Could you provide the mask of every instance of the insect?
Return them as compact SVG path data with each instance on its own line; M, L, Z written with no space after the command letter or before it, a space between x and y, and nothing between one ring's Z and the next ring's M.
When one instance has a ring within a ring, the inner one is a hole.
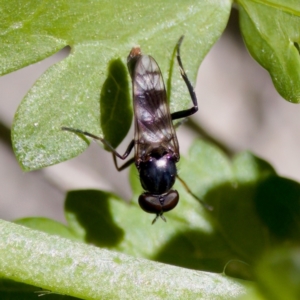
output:
M179 201L179 196L178 191L171 189L175 182L176 177L181 181L188 192L193 195L200 201L190 190L183 180L177 175L176 163L180 160L179 146L174 126L172 122L174 120L190 116L198 111L198 105L196 95L192 86L185 72L181 61L180 52L180 47L183 40L183 35L177 43L177 59L181 75L187 87L193 103L193 107L186 110L175 112L171 114L168 106L166 90L160 69L153 57L141 53L140 47L133 47L127 59L127 65L132 81L134 116L134 129L135 127L134 139L131 141L123 155L120 154L104 139L87 132L67 127L62 127L62 130L70 131L88 136L94 139L99 140L111 150L116 168L120 171L124 169L134 162L139 173L140 181L145 192L139 196L139 205L145 212L157 214L152 224L160 217L165 221L164 213L175 208ZM117 164L117 157L123 160L125 160L131 152L134 147L135 156L130 159L119 168Z

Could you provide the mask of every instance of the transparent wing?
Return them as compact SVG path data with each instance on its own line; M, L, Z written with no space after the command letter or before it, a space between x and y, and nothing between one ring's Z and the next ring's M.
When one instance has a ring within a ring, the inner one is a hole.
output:
M150 56L144 55L140 55L136 62L132 76L133 90L133 100L135 115L135 149L137 158L143 159L149 154L155 152L162 155L166 152L170 152L179 158L179 148L176 135L171 118L169 107L167 103L167 96L161 72L155 60Z

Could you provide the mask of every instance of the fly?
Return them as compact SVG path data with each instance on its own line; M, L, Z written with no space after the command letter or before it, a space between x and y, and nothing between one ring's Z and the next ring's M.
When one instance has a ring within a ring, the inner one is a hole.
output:
M187 191L203 203L203 202L194 195L183 180L178 176L176 165L180 158L178 142L174 126L172 122L174 120L187 117L197 112L198 108L197 98L193 88L184 70L180 56L180 47L183 40L183 35L177 43L177 59L181 75L187 87L193 103L193 107L186 110L175 112L171 114L169 108L167 101L167 96L162 74L158 65L152 56L142 55L140 47L134 47L131 51L127 59L127 65L132 81L134 116L134 125L135 129L134 138L130 143L122 156L104 139L87 132L67 127L62 127L62 130L69 131L85 135L100 141L109 148L112 152L115 165L119 172L124 169L134 162L139 173L140 181L145 192L139 196L139 205L145 212L157 214L152 224L160 217L165 221L164 213L171 210L176 207L179 201L179 195L177 191L172 189L175 182L176 177L182 182ZM125 160L131 152L134 147L135 156L119 167L117 164L117 157L123 160ZM204 203L205 206L210 209L208 205Z

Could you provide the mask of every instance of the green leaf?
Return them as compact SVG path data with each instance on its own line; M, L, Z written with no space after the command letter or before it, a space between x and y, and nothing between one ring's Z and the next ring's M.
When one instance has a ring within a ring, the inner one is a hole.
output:
M273 170L266 164L249 153L242 153L235 158L232 164L224 154L219 149L212 145L201 141L197 141L190 150L188 159L182 158L180 166L180 175L189 185L197 196L213 207L213 212L206 211L206 220L210 220L210 224L215 231L220 233L227 246L227 251L233 253L227 259L238 259L250 263L263 251L266 242L265 237L262 233L262 223L255 210L253 200L253 195L255 191L257 181L261 178L262 174L268 174L268 169L273 175Z
M31 218L25 218L19 219L14 221L14 223L25 226L29 228L36 229L44 232L49 234L56 235L73 240L78 240L79 238L66 226L54 220L48 219L49 218L37 217L33 217Z
M243 152L234 157L232 165L222 152L214 146L201 141L196 141L190 150L188 159L182 157L180 165L180 176L185 180L196 195L213 207L213 212L206 211L204 217L214 231L220 233L225 242L227 251L235 254L229 258L241 259L248 263L252 263L269 247L284 241L300 243L299 234L300 203L300 184L277 175L271 165L248 152ZM187 197L182 190L180 190L181 197ZM185 214L180 210L175 210L180 214ZM193 206L188 203L189 208Z
M113 217L115 213L118 213L118 209L125 209L126 204L113 194L95 190L80 190L78 191L72 191L67 194L65 205L66 218L70 227L82 241L101 247L105 247L110 248L115 247L124 239L124 233L123 224L118 224Z
M222 185L220 200L216 199L216 195L220 194L219 190L210 192L209 197L213 198L215 203L214 208L213 215L216 219L219 229L222 233L234 251L240 255L247 263L251 263L257 259L268 245L269 237L265 232L262 221L257 213L254 199L258 185L261 180L270 176L276 174L273 168L266 162L256 157L248 152L243 152L234 157L233 162L233 175L235 180L231 185Z
M225 265L229 259L236 257L222 236L212 225L207 217L207 213L203 207L183 189L179 182L176 186L180 194L180 201L178 207L166 215L167 224L158 219L155 225L151 225L154 215L144 213L137 204L137 199L142 190L135 167L133 165L130 176L134 193L133 199L130 204L126 204L113 194L94 190L86 190L69 192L66 199L65 208L69 231L73 233L77 238L83 242L115 250L138 257L146 258L179 266L202 270L217 272L222 272ZM200 159L204 162L201 168L202 173L198 174L204 184L198 186L203 188L194 191L204 194L206 189L222 181L232 180L229 161L217 148L198 142L192 149L195 159L199 159L199 148L202 152ZM200 168L195 168L196 164L192 160L192 173ZM30 227L36 229L43 230L39 222L37 227ZM56 234L61 235L59 227ZM214 173L215 168L221 172ZM206 184L204 179L208 176ZM183 157L183 166L185 162Z
M248 152L244 152L236 156L231 164L227 157L217 148L205 142L196 141L191 149L188 158L182 157L179 167L179 175L189 186L196 195L213 207L213 212L208 211L187 192L178 181L174 187L179 191L180 199L178 206L166 214L167 224L163 224L160 218L155 225L149 226L155 215L146 214L138 207L137 200L139 195L143 192L135 166L131 167L130 178L133 190L133 198L131 204L127 204L111 193L93 190L71 191L67 196L65 207L69 230L78 240L118 251L138 257L147 258L162 262L190 268L215 272L221 272L229 260L241 260L248 263L254 262L270 245L285 240L297 242L299 234L299 227L297 223L300 213L297 208L300 188L298 184L284 178L277 176L273 168L266 162L254 156ZM157 226L163 227L158 236ZM244 265L240 264L237 269L244 270ZM236 271L235 276L245 276ZM57 234L65 233L58 228ZM44 229L40 226L31 228Z
M1 240L6 242L0 243L0 276L40 287L58 293L86 299L151 299L155 298L166 299L193 299L201 297L217 299L234 299L241 295L246 293L248 284L217 274L194 271L135 258L119 253L79 243L33 230L14 224L0 220L0 230Z
M19 282L14 281L5 279L0 279L0 298L3 300L37 300L41 296L47 296L47 300L74 300L79 299L74 297L53 293L48 290L44 290L35 286L30 285Z
M275 241L294 243L299 244L300 242L300 225L299 221L300 215L300 184L292 180L275 176L271 176L259 184L254 199L257 212L261 219L267 227Z
M48 69L35 84L20 105L15 117L12 133L14 150L22 168L27 171L47 166L66 160L79 154L89 145L87 140L70 133L61 131L61 126L67 126L76 128L106 137L116 146L124 137L130 125L131 113L128 102L129 88L125 68L126 58L131 48L137 44L141 45L142 51L155 57L162 70L165 79L172 74L172 81L170 86L171 96L171 111L176 111L190 106L189 94L177 68L168 74L175 45L181 35L186 35L181 49L182 60L192 82L195 82L199 64L225 28L231 8L231 1L227 0L195 2L191 0L187 1L152 1L151 5L145 1L134 2L121 0L108 2L103 0L81 2L64 0L53 5L53 1L32 1L21 7L18 1L1 1L2 24L0 39L0 65L4 74L34 62L39 61L67 45L71 46L71 53L67 58ZM110 79L115 80L115 85L106 82ZM103 107L102 96L107 100ZM109 106L111 111L103 115Z
M262 180L271 176L275 175L276 173L273 167L269 163L247 151L238 154L234 157L233 162L233 167L236 179L239 184L246 184L244 185L256 183Z
M98 129L90 129L89 122L102 126L102 132L110 141L115 146L119 143L129 130L132 116L126 70L122 62L118 59L112 60L109 64L107 77L103 85L101 92L97 90L99 86L99 74L91 73L90 66L85 60L87 55L92 55L89 49L89 53L78 53L84 57L72 60L68 59L48 70L35 85L19 107L15 117L12 133L13 144L15 153L24 170L35 169L65 160L75 156L89 144L88 139L60 130L64 126L88 130L97 135L101 135ZM73 88L73 92L69 91L70 83L72 87L74 78L87 86L79 91ZM123 114L122 118L117 118L117 112ZM61 93L59 98L55 99L57 92ZM84 77L82 72L87 73ZM69 83L64 82L67 79Z
M131 255L185 267L214 272L221 272L230 260L239 260L251 264L269 247L284 241L299 243L299 225L297 221L300 217L299 205L300 193L299 184L278 176L269 164L247 152L241 153L235 157L232 164L217 147L201 141L196 141L190 151L188 159L183 156L179 167L180 176L197 196L213 207L213 211L208 211L177 182L174 187L179 191L180 199L178 206L173 210L165 214L167 221L166 225L159 219L155 225L149 226L154 216L143 212L137 204L138 197L143 192L135 166L131 167L130 178L133 190L133 198L131 203L127 204L111 193L93 190L72 191L68 193L65 205L68 230L80 241L115 250ZM235 267L230 262L226 272L231 274L231 269L236 268L233 275L244 278L245 269L250 269L241 262ZM65 228L58 228L57 234L65 236ZM33 228L44 230L38 221L38 226ZM46 232L54 233L47 229ZM164 229L158 231L158 227Z
M298 0L282 0L260 1L238 0L240 15L240 25L245 42L250 53L269 73L276 88L282 97L291 102L300 103L300 37L299 33L300 23L300 8Z
M93 190L75 191L68 193L65 206L67 219L70 229L78 238L84 242L120 251L127 254L190 268L217 272L221 272L229 259L239 258L228 246L227 242L211 222L205 209L192 197L185 191L179 182L175 186L179 191L181 199L177 208L166 214L167 224L162 223L159 219L155 225L150 225L155 215L145 214L137 204L137 199L142 190L135 167L133 165L130 176L134 194L133 199L130 205L125 203L112 194ZM231 184L234 179L229 161L220 150L206 143L198 141L191 149L189 160L183 158L180 167L180 175L192 187L198 187L193 191L201 197L217 186L221 186L227 183ZM157 226L163 227L158 236ZM201 160L200 165L194 162ZM191 174L198 174L192 178Z
M299 224L300 213L299 208L300 190L299 183L277 176L272 166L248 152L239 153L231 162L218 148L203 141L196 141L190 150L188 158L182 157L179 167L180 175L198 197L213 207L213 211L209 211L185 190L179 181L174 185L180 195L179 204L175 209L165 214L166 224L159 218L155 224L151 225L154 215L144 213L138 205L137 199L142 190L135 166L130 169L130 179L134 195L132 201L129 205L111 193L93 190L72 191L68 193L65 205L68 228L47 221L43 227L41 218L35 223L31 219L19 222L27 226L70 238L67 233L72 233L71 238L100 247L116 251L139 259L145 258L173 265L204 271L230 274L242 278L251 278L252 267L267 250L275 248L284 241L290 243L299 244ZM256 288L249 294L258 299L264 299ZM131 272L137 272L136 266L132 266Z
M300 296L300 251L299 247L285 247L281 246L281 247L274 249L263 256L256 268L256 275L259 281L259 287L262 295L264 295L266 299L271 299L278 300L282 299L297 300Z
M209 271L222 272L224 266L228 258L231 254L221 236L217 233L210 232L209 225L205 221L200 213L199 204L191 199L188 200L182 199L181 209L167 214L167 225L160 220L152 227L151 222L155 215L146 215L137 204L136 198L129 205L117 199L111 194L93 190L72 191L67 195L66 206L66 217L73 232L80 236L83 242L115 250L138 257L148 258L153 260L190 268ZM211 245L217 240L218 246L212 252Z

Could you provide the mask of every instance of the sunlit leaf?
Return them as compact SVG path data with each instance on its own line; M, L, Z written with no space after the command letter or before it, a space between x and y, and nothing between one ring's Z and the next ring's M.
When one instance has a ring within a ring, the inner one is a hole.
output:
M218 274L189 270L142 259L80 243L59 237L50 235L15 224L0 220L0 230L1 240L6 242L0 244L0 277L35 285L58 294L74 296L83 299L118 299L122 298L145 299L151 299L155 298L164 299L168 298L173 299L179 298L190 299L207 297L215 299L234 299L246 292L250 284Z
M300 46L300 6L298 0L281 0L261 1L239 0L240 22L241 30L248 49L252 56L268 71L277 90L283 98L291 102L300 103Z
M139 44L143 52L154 56L162 70L165 80L172 75L172 82L169 86L171 93L171 110L176 111L190 105L189 95L176 65L173 70L173 74L169 74L173 51L180 36L184 34L185 38L182 47L182 59L191 81L195 82L197 71L201 61L224 30L230 13L231 1L227 0L195 2L191 0L187 1L155 1L150 3L145 1L134 2L121 0L108 2L103 0L78 2L63 0L53 6L53 1L32 1L26 3L26 7L20 6L19 1L2 1L1 9L2 23L0 41L0 64L3 74L40 60L67 46L71 46L71 53L67 58L48 69L35 84L20 105L15 117L12 133L14 150L22 168L27 171L47 166L66 160L79 154L88 146L88 141L74 134L60 131L61 126L73 127L106 137L115 146L123 139L129 129L132 112L129 102L130 96L126 63L127 56L132 47ZM102 97L106 98L104 105Z

